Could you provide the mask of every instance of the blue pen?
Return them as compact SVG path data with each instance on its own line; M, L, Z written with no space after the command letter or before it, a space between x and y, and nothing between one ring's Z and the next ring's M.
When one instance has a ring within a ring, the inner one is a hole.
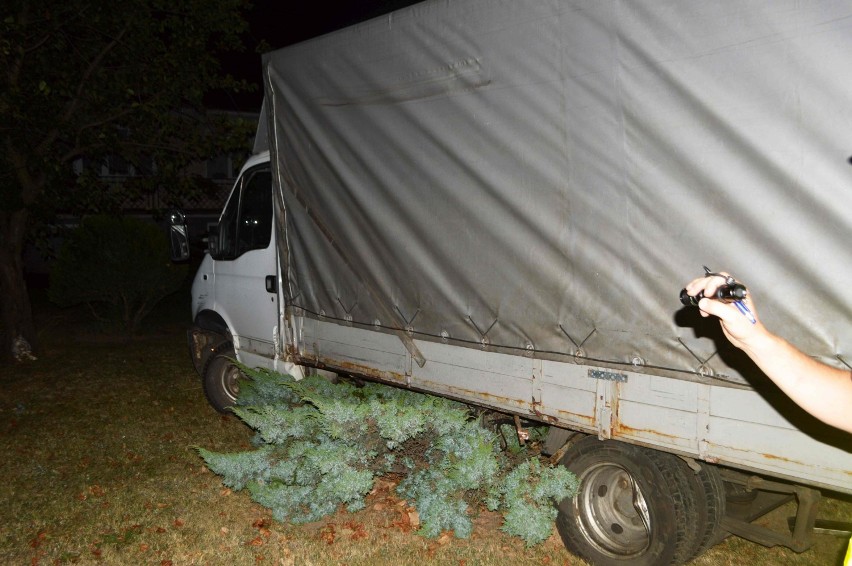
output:
M733 303L737 308L752 324L756 324L756 320L754 316L750 310L743 302L738 300Z

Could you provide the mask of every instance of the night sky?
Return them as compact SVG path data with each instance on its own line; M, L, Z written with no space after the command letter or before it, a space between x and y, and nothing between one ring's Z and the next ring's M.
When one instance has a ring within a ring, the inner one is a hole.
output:
M251 28L244 38L245 51L241 53L224 56L222 62L225 70L236 77L246 79L257 86L254 92L233 95L220 93L210 97L210 105L221 109L254 112L259 110L262 99L261 83L261 55L257 48L264 42L275 49L296 43L385 14L399 8L413 4L420 0L313 0L309 2L296 2L285 0L256 0L247 17Z

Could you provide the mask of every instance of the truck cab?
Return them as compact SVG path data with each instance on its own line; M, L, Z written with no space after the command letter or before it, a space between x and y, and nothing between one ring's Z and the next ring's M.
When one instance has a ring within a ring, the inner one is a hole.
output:
M268 151L250 157L244 165L215 226L211 227L207 237L208 247L192 284L192 327L188 333L194 366L203 379L205 393L213 408L225 413L233 404L239 389L240 372L234 361L253 367L263 367L300 375L296 366L281 361L280 304L280 278L273 215L272 188ZM173 260L185 260L188 256L187 232L181 214L175 213L172 220Z

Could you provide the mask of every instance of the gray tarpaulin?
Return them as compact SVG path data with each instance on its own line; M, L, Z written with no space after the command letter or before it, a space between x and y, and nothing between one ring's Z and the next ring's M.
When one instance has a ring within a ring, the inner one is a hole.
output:
M592 363L636 364L651 373L693 372L701 367L736 382L749 372L731 352L714 353L725 341L677 301L682 284L703 273L701 265L727 270L748 284L765 323L814 356L836 364L852 360L852 166L846 161L852 153L852 3L845 1L662 1L434 0L265 56L264 65L269 141L286 229L279 235L289 303L314 316L386 330L408 328L415 339L458 341L463 345L550 356L581 354Z

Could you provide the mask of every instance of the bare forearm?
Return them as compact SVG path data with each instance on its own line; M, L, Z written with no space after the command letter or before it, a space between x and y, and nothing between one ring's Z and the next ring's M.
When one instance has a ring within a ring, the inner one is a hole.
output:
M734 305L706 298L701 299L698 305L703 316L714 316L719 318L724 333L731 343L744 351L777 386L795 402L814 416L837 428L852 432L852 372L828 366L808 356L780 337L767 330L760 320L752 298L749 294L740 306L745 306L753 316L748 317ZM726 281L727 274L711 274L706 277L697 279L689 283L686 288L689 295L694 297L701 293L706 297L712 297L719 285Z
M813 415L831 425L852 432L852 372L828 366L809 357L782 338L767 331L754 336L740 346L770 379L795 402Z

